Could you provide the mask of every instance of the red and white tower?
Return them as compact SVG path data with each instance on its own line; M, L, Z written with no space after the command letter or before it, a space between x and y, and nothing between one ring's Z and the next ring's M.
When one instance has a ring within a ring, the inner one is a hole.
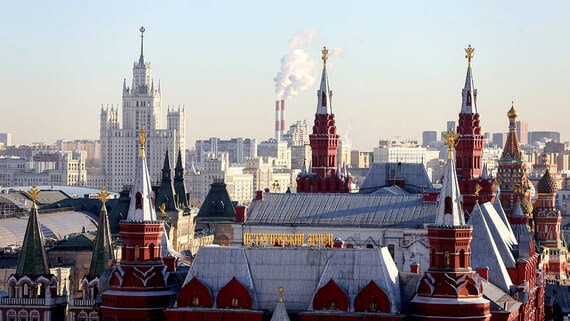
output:
M567 278L568 268L567 257L568 253L567 249L563 244L560 227L562 218L561 213L555 204L556 195L557 189L548 169L547 170L537 185L538 197L537 204L533 211L533 216L535 224L535 238L544 254L543 269L549 279L558 280L563 280Z
M468 64L467 73L464 87L462 91L462 101L457 130L459 137L458 143L456 147L456 162L459 185L464 202L463 206L464 210L470 213L472 211L476 201L475 192L477 184L481 189L478 196L479 202L484 203L489 201L492 202L495 196L493 188L494 179L489 177L482 165L482 156L484 145L484 138L480 124L480 118L477 108L477 89L474 88L471 65L474 49L470 45L465 50L467 54Z
M110 289L102 293L102 300L101 311L104 320L163 320L162 310L169 306L172 293L167 284L168 276L167 266L163 264L161 254L163 234L163 222L157 219L154 203L155 197L151 187L150 177L146 161L144 150L146 135L143 128L140 135L140 149L127 219L120 222L120 232L122 239L122 262L113 268L109 284Z
M465 223L461 197L453 154L453 147L459 135L449 131L445 136L449 150L448 162L444 174L442 187L439 198L438 210L435 223L428 227L428 236L430 244L430 267L421 279L418 286L416 295L412 301L412 315L415 320L448 320L452 318L460 318L464 320L490 320L490 302L483 297L483 290L480 276L471 269L471 256L470 243L472 239L473 227Z
M333 113L331 100L332 96L332 92L329 87L326 65L328 51L325 46L322 52L323 68L320 86L319 90L317 91L318 101L313 129L313 133L309 136L312 153L311 171L304 169L297 179L297 192L314 193L346 193L350 192L352 179L345 171L341 172L337 159L337 153L339 145L339 136L336 131L335 118Z

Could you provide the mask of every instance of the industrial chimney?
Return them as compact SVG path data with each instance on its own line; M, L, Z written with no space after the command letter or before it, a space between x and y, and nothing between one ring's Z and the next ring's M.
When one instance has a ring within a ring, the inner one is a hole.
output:
M281 115L280 134L280 138L282 141L285 133L285 101L283 100L281 100Z
M280 140L280 129L281 127L279 117L280 105L280 101L278 100L276 100L275 105L276 110L275 113L275 140L278 141Z

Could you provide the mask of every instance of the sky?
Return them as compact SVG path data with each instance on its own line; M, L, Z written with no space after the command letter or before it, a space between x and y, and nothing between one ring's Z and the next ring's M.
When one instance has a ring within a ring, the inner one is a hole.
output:
M444 131L446 122L458 118L467 65L464 49L470 43L475 49L472 65L482 125L487 132L508 132L507 112L513 98L521 119L529 122L529 130L551 130L561 132L563 142L570 138L569 116L570 82L569 1L563 1L215 1L7 1L1 2L0 49L0 132L12 133L13 143L52 142L58 139L95 139L99 137L99 116L101 105L120 104L124 77L130 85L133 62L138 59L140 47L139 26L145 26L145 59L151 62L155 81L161 80L164 105L185 105L187 124L187 147L193 146L196 139L242 137L265 139L274 136L275 78L282 68L282 58L295 52L304 59L293 75L304 82L296 94L287 99L286 124L305 119L311 125L316 108L321 49L324 44L332 50L328 71L337 126L342 139L357 149L370 150L377 145L379 139L397 136L420 139L424 130Z

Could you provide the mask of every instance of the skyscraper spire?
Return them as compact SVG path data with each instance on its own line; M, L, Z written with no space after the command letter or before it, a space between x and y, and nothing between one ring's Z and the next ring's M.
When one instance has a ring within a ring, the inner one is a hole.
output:
M34 185L29 192L33 203L30 211L25 235L16 269L16 274L36 275L45 274L49 274L49 267L47 260L46 252L44 246L44 238L38 216L38 211L36 203L37 197L40 192Z
M329 88L328 77L326 66L326 63L328 59L328 49L324 46L322 52L323 68L320 86L318 92L317 90L318 100L317 110L316 114L332 114L332 105L331 100L332 96L332 92Z
M139 30L141 33L141 50L139 59L139 63L140 65L144 65L144 61L143 46L143 42L145 29L144 26L141 26Z
M156 203L156 208L160 208L163 204L166 210L172 211L177 209L177 207L175 195L175 191L172 180L172 170L170 165L169 154L167 149L166 151L162 173L162 178L160 187Z
M112 246L110 227L106 207L106 202L110 194L104 187L98 194L102 203L97 232L95 240L89 272L89 276L95 276L99 277L105 270L115 263L115 257Z

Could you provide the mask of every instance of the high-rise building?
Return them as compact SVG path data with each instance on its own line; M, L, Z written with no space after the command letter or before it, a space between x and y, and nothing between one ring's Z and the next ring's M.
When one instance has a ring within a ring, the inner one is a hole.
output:
M207 140L197 140L195 144L197 160L196 160L199 166L203 165L205 153L213 153L215 154L224 152L228 153L230 164L244 165L244 158L252 158L257 156L257 139L252 139L239 137L226 140L222 140L217 137L212 137Z
M450 129L454 131L456 131L456 121L447 121L446 127L446 131L450 130Z
M289 126L289 131L283 135L283 139L288 142L289 146L293 146L308 145L309 143L309 133L310 135L309 127L305 120L301 121L297 121L296 123Z
M323 68L320 87L317 92L318 100L317 109L313 129L313 133L309 136L312 154L311 170L304 168L297 179L297 192L312 193L336 192L345 193L350 192L352 179L346 172L342 173L340 169L340 164L337 158L340 138L336 131L335 118L332 109L332 92L329 87L326 65L328 51L325 46L322 52Z
M141 26L141 50L139 60L134 63L132 85L128 87L125 79L123 84L121 113L119 107L101 108L100 123L101 157L101 182L111 190L116 191L122 190L123 186L132 184L137 156L134 138L143 127L147 133L147 140L146 155L151 179L156 182L160 181L163 157L166 149L173 153L179 150L185 151L185 116L184 107L168 108L167 117L167 129L162 128L162 99L160 81L156 87L151 76L151 63L145 60L143 53L143 37L145 29Z
M508 136L508 134L506 133L493 133L492 136L492 141L495 146L500 147L504 146L505 143Z
M541 142L550 141L555 141L560 142L560 134L559 132L549 131L531 131L533 132L528 132L528 142L529 144L533 144L543 141Z
M516 123L517 129L516 129L520 144L524 145L528 144L528 122L526 121L517 121Z
M435 131L424 131L422 134L422 146L426 147L427 146L431 145L435 142L437 141L437 132Z
M2 145L5 147L11 146L12 144L11 139L11 133L0 133L0 145Z

